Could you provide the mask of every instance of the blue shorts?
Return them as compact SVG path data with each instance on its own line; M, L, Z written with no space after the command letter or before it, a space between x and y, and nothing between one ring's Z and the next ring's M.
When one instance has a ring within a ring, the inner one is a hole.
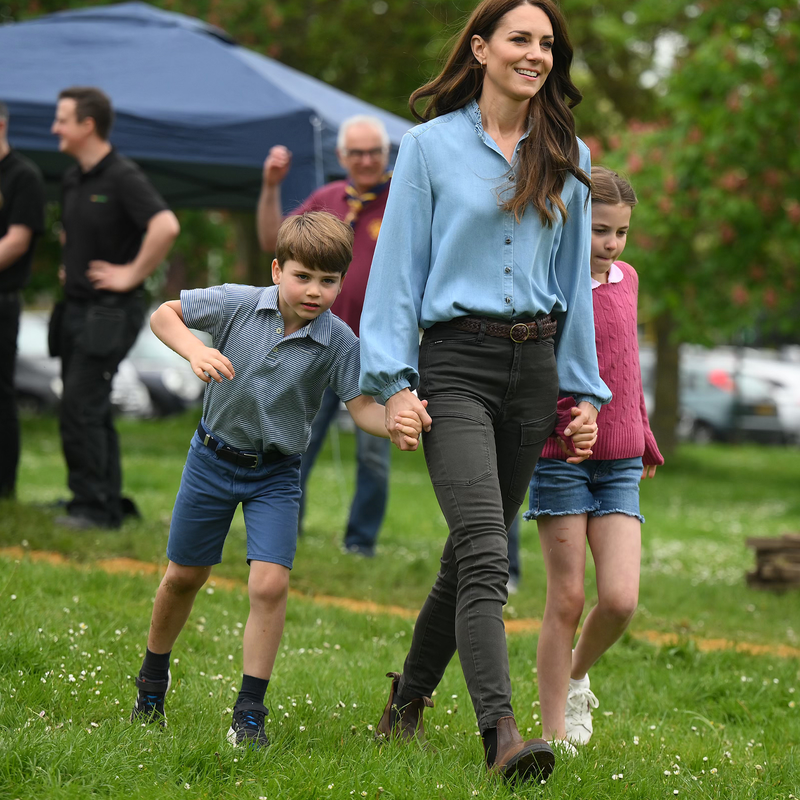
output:
M586 460L578 464L571 464L558 459L543 458L537 464L530 484L529 499L529 510L524 515L525 520L536 519L541 516L557 516L586 514L590 517L619 513L638 518L644 524L639 505L639 485L643 468L642 457L624 459L602 460Z
M300 455L292 455L267 463L260 463L254 470L222 460L212 449L204 446L196 432L191 442L172 516L166 556L175 563L188 566L211 566L221 562L223 547L236 508L242 504L247 537L247 559L275 563L291 569L296 551L300 495Z

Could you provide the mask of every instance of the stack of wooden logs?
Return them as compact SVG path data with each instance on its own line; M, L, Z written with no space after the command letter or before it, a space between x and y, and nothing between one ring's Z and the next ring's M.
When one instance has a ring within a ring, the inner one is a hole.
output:
M750 587L778 591L794 588L800 588L800 533L787 533L780 537L770 538L747 538L746 545L755 549L756 567L754 571L747 573L747 582Z

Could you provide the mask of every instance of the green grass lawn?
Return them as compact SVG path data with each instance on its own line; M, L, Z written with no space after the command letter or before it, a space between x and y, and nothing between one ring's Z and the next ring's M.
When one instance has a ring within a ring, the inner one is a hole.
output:
M413 627L409 618L379 613L356 613L316 601L315 596L335 595L418 609L433 579L445 531L420 454L394 453L390 508L375 560L344 556L338 551L353 485L352 436L343 434L326 448L311 480L306 531L300 544L291 582L303 595L292 595L282 647L268 694L270 749L266 752L235 752L224 741L241 669L240 638L248 607L244 591L210 587L199 595L194 612L175 649L167 731L131 726L128 720L158 575L111 575L91 567L95 559L121 555L163 564L170 512L195 417L161 421L121 421L126 490L139 502L145 517L116 532L66 533L53 526L51 514L34 506L65 496L65 474L54 420L26 420L18 502L0 504L0 545L61 552L73 563L59 566L0 557L0 799L113 797L332 798L609 798L790 798L800 796L800 721L795 697L800 676L796 659L699 650L692 637L797 646L800 616L797 594L774 595L747 589L743 575L753 562L744 537L800 530L800 451L774 448L686 448L642 488L646 518L641 606L628 635L592 669L592 685L602 705L595 715L595 738L575 759L562 762L546 786L508 787L484 773L475 719L458 664L450 665L425 720L435 753L394 745L378 749L371 737L389 690L385 671L400 669ZM508 637L516 714L522 731L539 734L534 634L515 634ZM523 523L523 583L507 610L508 618L540 617L544 599L544 577L534 523ZM218 575L245 580L243 524L237 516ZM653 647L634 635L645 630L679 634L678 645ZM595 585L589 575L586 595L591 601Z
M378 748L371 738L389 688L383 672L400 666L411 632L411 622L394 616L357 614L318 605L312 598L291 598L286 630L268 695L270 748L265 752L234 751L224 740L239 680L241 630L247 614L246 593L236 590L203 591L173 654L173 689L167 699L168 729L134 727L127 721L135 694L132 677L140 664L157 577L110 575L98 570L0 559L0 798L176 797L247 798L494 798L533 797L575 799L692 797L731 800L785 800L798 795L800 721L796 707L798 672L796 660L722 652L702 654L690 644L658 649L627 637L593 669L593 686L601 701L592 742L575 759L562 761L546 786L507 787L484 772L473 711L457 663L448 670L426 715L428 736L436 752L394 745ZM535 639L515 634L509 640L515 711L522 731L538 732L538 700L534 666Z

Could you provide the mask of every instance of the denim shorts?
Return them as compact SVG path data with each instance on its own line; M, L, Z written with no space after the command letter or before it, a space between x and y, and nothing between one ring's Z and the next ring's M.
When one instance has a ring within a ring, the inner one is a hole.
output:
M639 485L643 468L642 457L635 458L604 460L586 460L576 465L562 460L546 458L538 460L530 485L529 498L529 509L524 515L525 520L535 519L541 516L557 516L587 514L591 517L619 513L638 518L640 522L645 523L639 507Z
M300 455L292 455L267 463L260 463L254 470L222 460L212 449L204 446L196 431L191 442L172 516L166 556L175 563L188 566L211 566L221 562L223 547L235 511L241 502L247 535L247 559L275 563L291 569L296 549L300 490Z

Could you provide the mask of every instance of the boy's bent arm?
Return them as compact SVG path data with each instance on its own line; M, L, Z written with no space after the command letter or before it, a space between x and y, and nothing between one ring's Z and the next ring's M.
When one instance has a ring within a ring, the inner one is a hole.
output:
M151 328L159 339L189 362L196 375L207 383L212 379L220 383L223 376L231 380L235 374L233 367L228 358L215 349L207 346L191 332L184 322L180 300L173 300L162 304L150 317Z
M386 426L385 417L385 409L375 401L373 397L365 395L360 395L345 403L348 411L357 425L366 432L382 438L391 438ZM419 437L422 427L419 418L415 415L405 415L397 419L397 428L403 435L398 446L402 450L416 450L419 443Z

